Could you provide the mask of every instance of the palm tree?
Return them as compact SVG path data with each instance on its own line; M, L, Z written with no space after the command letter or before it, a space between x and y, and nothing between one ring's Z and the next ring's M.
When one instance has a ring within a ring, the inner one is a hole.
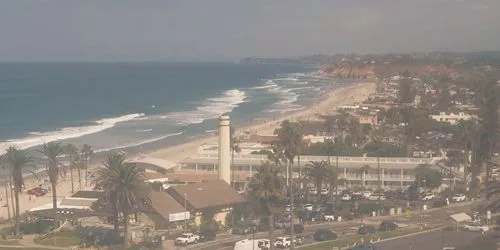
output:
M329 169L330 171L330 169L327 161L311 161L310 163L306 165L305 172L305 176L315 184L317 192L321 192L323 182L330 179L328 179Z
M46 159L46 164L47 172L49 176L49 179L51 183L52 195L53 208L55 217L57 213L57 184L59 176L59 161L58 157L63 154L63 149L60 143L52 142L48 143L44 143L42 147L38 152L42 154Z
M258 200L260 205L262 209L268 216L269 226L269 230L270 248L273 249L274 248L273 239L273 214L272 210L273 206L277 205L283 196L283 187L284 187L280 173L278 169L270 165L269 162L264 162L258 171L252 178L249 184L251 192L250 196Z
M349 180L344 178L340 178L342 179L338 179L338 185L343 185L345 190L347 188L346 186L349 182Z
M328 180L330 196L331 196L333 200L332 190L335 188L336 192L335 193L335 199L334 201L336 202L337 190L338 182L338 169L336 168L331 168L331 166L328 166L327 172L326 175L326 179ZM335 203L335 208L337 204L337 203Z
M4 174L5 181L4 179L5 185L5 190L6 206L8 215L8 219L10 222L11 218L9 202L9 198L8 193L9 186L11 186L8 178L12 176L10 175L11 176L5 175ZM6 165L6 155L4 154L2 155L0 155L0 164L2 169L6 170L7 166Z
M73 172L73 168L77 167L78 155L78 148L72 144L68 144L62 147L65 154L67 154L68 158L70 162L70 171L71 187L71 191L73 194L74 190ZM79 188L81 189L81 184ZM79 172L80 172L79 168L78 171ZM79 176L80 178L80 173Z
M9 147L6 152L5 158L6 162L10 167L12 176L14 190L15 208L14 219L15 217L15 233L17 236L20 235L20 212L19 195L24 185L24 180L22 175L24 167L28 165L32 160L30 156L26 152L22 150L18 150L17 148L13 147Z
M364 189L365 185L365 176L368 172L369 170L370 172L371 168L369 165L365 165L359 169L359 173L361 174L362 186Z
M281 123L281 127L275 130L274 134L278 136L277 146L282 150L284 158L286 158L288 167L287 170L287 185L290 186L289 180L291 175L292 175L291 171L291 167L293 164L294 159L298 154L302 145L302 134L298 131L297 127L292 124L289 120L286 120Z
M292 165L293 167L294 158L300 153L302 144L303 144L302 135L296 126L292 125L287 119L281 123L281 127L273 132L278 136L278 146L282 151L284 156L287 160L287 174L286 176L287 180L287 184L289 188L290 200L290 212L291 220L290 218L291 235L292 239L294 236L293 217L294 213L293 209L294 205L293 176L293 172ZM292 243L291 250L293 250L294 246Z
M149 197L150 188L145 181L144 171L135 164L124 162L125 158L123 155L115 153L110 153L106 158L105 167L98 170L96 174L96 179L94 180L96 189L103 190L108 201L113 208L116 218L119 213L123 214L124 234L123 243L125 247L129 246L128 232L129 220L129 215L141 208L146 204L150 202ZM115 223L117 222L115 218Z
M85 169L85 183L87 187L88 171L88 167L90 163L91 165L91 159L94 153L94 152L93 148L89 145L88 144L84 144L82 147L81 152L82 156L83 160L82 158L84 164L82 165Z
M239 153L241 152L241 148L239 146L239 138L235 136L234 128L232 126L230 129L230 134L231 142L230 140L231 156L231 175L232 173L231 180L231 185L232 185L234 189L236 187L232 184L235 182L234 173L234 159L235 153Z

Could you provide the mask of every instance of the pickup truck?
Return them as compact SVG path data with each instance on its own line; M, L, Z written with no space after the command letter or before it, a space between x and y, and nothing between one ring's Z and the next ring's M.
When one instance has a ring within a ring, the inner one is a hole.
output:
M325 221L329 221L330 222L335 221L335 216L330 214L331 215L326 214L328 215L324 215L324 219Z
M485 232L489 230L489 227L487 226L483 226L473 223L475 224L468 224L463 227L465 230L475 232Z
M200 238L198 235L191 233L184 233L175 239L175 244L178 245L185 245L194 244L198 243L198 242Z

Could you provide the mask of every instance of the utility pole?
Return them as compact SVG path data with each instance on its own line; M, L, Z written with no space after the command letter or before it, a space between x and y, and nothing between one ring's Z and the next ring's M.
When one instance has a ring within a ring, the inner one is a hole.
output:
M380 169L380 162L379 153L377 153L377 164L378 182L378 192L380 192L378 196L378 210L377 215L379 215L380 217L381 207L381 199L382 191L381 186Z
M184 233L188 232L187 231L187 215L188 211L187 206L187 195L188 194L184 193L184 206L185 210L184 217Z
M6 179L5 181L5 190L6 206L8 215L8 219L10 222L11 218L9 203L8 190L9 183Z
M290 192L290 226L291 241L290 250L293 250L294 248L293 240L294 238L294 202L293 183L293 174L292 167L293 161L289 161L288 167L289 167L290 178L289 179L290 184L289 188Z
M339 172L339 156L337 151L336 154L336 173L337 177L336 175L335 188L335 209L337 205L338 193L338 188Z

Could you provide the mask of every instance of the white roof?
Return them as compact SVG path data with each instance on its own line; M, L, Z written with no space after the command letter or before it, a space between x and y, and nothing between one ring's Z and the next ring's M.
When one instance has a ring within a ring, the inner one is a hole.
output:
M460 213L456 214L450 215L450 218L455 221L458 222L462 222L466 221L471 220L471 217L465 213Z

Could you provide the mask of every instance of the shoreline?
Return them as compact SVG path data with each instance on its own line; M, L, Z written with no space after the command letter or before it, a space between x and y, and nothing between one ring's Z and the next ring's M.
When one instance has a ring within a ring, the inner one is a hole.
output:
M369 95L376 91L376 82L357 82L343 85L344 86L333 86L325 90L321 95L320 100L314 102L305 109L296 111L274 118L254 120L248 125L235 128L236 134L240 134L244 131L249 131L253 134L272 134L275 129L279 127L282 121L287 120L293 121L308 120L316 120L318 115L323 115L334 114L339 106L350 104L360 103L367 99ZM146 155L152 157L170 161L176 164L188 157L197 153L198 147L204 144L216 142L218 136L208 135L207 136L183 143L172 145L143 152L142 155Z
M318 101L314 102L305 109L292 112L275 118L263 119L255 119L247 125L235 128L238 133L248 130L258 134L272 134L275 128L279 127L281 122L287 119L293 121L312 119L316 119L317 115L334 114L339 106L349 104L360 103L376 90L376 82L358 82L356 83L351 83L340 86L335 86L325 89ZM216 142L218 137L212 135L208 135L182 143L170 145L149 150L145 150L137 149L137 153L129 154L129 159L140 155L144 155L169 161L177 164L184 159L197 153L199 146L207 143ZM20 212L23 213L34 207L50 203L52 202L52 196L50 192L45 196L33 198L24 192L20 194ZM57 195L59 199L71 195L71 184L69 172L67 178L60 178L57 187ZM25 190L38 186L44 180L39 180L31 176L25 176ZM81 190L89 190L91 186L85 185L85 181L82 180L82 189L79 189L79 185L77 175L77 171L73 170L74 181L73 184L75 192ZM102 165L103 156L98 155L88 167L90 172L95 168ZM4 206L0 211L0 217L7 218L7 210ZM0 191L0 201L5 205L5 190ZM8 193L9 203L13 201Z

